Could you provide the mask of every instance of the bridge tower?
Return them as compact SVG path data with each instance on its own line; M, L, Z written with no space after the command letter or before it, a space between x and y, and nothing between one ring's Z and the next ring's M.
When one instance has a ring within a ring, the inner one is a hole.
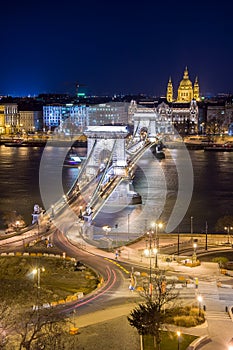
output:
M151 140L158 138L162 135L167 134L173 134L173 126L172 121L171 110L169 106L162 103L156 108L139 107L135 110L133 114L132 119L134 123L134 139L140 139L147 138Z
M148 138L156 138L158 133L158 131L156 127L156 120L158 119L158 115L154 109L148 108L138 108L133 115L134 127L134 138L140 139L144 137L144 135Z
M94 178L97 185L89 200L88 205L91 209L93 203L96 203L96 199L99 198L98 194L100 189L101 190L115 179L119 180L108 200L112 203L117 202L117 204L137 204L141 203L141 196L133 190L132 178L130 173L127 159L129 155L128 155L126 147L129 133L127 126L121 126L111 125L109 126L89 126L85 132L87 139L87 155L86 164L82 169L85 181L93 182Z
M115 175L126 176L126 168L127 164L126 159L126 144L125 140L129 133L126 126L118 126L113 125L109 126L89 126L85 132L88 140L87 147L87 153L88 165L86 169L86 175L89 176L97 175L99 170L103 170L107 165L112 167L112 174Z

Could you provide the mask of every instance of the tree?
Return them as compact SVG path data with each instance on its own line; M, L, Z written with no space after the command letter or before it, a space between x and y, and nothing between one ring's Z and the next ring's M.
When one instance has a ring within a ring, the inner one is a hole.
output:
M25 222L20 214L19 214L15 211L7 211L3 216L4 224L7 226L6 233L10 233L18 229L25 227Z
M11 309L7 304L5 301L1 301L0 306L0 349L5 349L6 345L7 345L10 332L13 325L13 319Z
M47 349L51 350L60 349L64 349L63 342L63 337L67 332L67 326L68 320L64 318L64 316L59 314L56 309L52 310L35 310L29 311L25 313L21 313L17 315L16 320L14 327L14 332L18 335L19 339L19 345L18 349L21 350L25 349L28 350L32 350Z
M154 338L154 347L160 349L161 337L161 329L162 325L166 322L166 317L165 308L172 308L173 304L172 302L178 297L178 293L174 287L175 282L171 281L167 286L166 281L165 272L158 270L154 278L152 285L152 294L149 286L145 285L144 289L141 295L146 301L145 303L140 303L130 314L127 318L131 326L136 328L140 336L141 335L152 335Z
M229 226L229 228L233 227L233 216L227 215L224 216L218 219L216 224L215 228L217 232L222 232L226 231Z
M161 341L160 331L160 327L163 323L164 322L165 314L160 312L159 313L157 302L149 301L143 304L139 304L130 314L130 316L128 316L128 320L131 326L136 328L140 336L141 335L153 335L154 337L154 345L155 343L159 346L159 345Z
M56 309L44 310L33 310L27 311L19 306L14 306L14 310L3 301L1 301L0 306L0 350L42 350L40 349L49 350L60 350L64 349L68 350L79 349L78 340L76 336L69 334L69 327L72 321L67 318Z

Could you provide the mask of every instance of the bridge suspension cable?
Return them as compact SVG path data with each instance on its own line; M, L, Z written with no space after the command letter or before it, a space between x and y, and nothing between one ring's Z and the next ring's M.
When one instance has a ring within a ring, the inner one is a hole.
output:
M115 140L109 157L108 160L108 161L103 172L102 176L101 176L96 188L93 194L90 205L95 201L95 199L100 188L103 183L104 180L106 175L109 170L109 167L113 157L113 153L115 150L116 144L116 140Z

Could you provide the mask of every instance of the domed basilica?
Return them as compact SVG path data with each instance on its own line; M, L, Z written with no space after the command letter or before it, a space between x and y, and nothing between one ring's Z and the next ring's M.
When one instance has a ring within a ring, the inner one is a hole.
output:
M167 92L166 97L161 97L157 100L151 100L140 101L138 105L134 104L131 104L130 109L130 113L133 114L134 121L142 124L143 117L148 118L148 115L154 111L159 116L156 120L156 132L161 134L166 133L172 133L175 128L180 135L189 135L196 134L198 131L199 110L198 103L200 101L199 86L198 80L196 76L194 84L190 81L187 66L184 71L183 79L180 82L177 93L177 97L174 99L173 90L173 85L170 77L167 87Z
M173 94L173 86L172 81L170 76L169 81L167 87L167 100L168 102L189 103L193 100L200 101L199 90L199 85L197 76L193 85L189 78L189 74L186 66L184 73L182 81L181 79L178 89L177 98L175 101Z

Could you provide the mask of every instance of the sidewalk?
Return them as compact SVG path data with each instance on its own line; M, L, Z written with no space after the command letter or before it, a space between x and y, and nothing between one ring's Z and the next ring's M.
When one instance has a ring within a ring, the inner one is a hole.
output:
M181 328L181 332L191 334L200 337L208 336L212 340L207 344L200 345L197 347L206 350L222 350L227 349L227 343L232 338L233 332L233 323L230 319L226 321L224 317L226 315L225 308L225 303L221 299L221 289L217 287L217 281L221 278L223 278L217 263L203 262L200 266L194 267L190 267L178 264L175 260L168 263L159 259L159 267L172 271L186 275L191 275L193 278L198 277L199 281L198 292L200 294L206 295L205 303L206 309L206 321L202 326L187 328ZM79 224L75 224L67 233L68 238L79 247L83 249L91 252L96 255L107 257L111 259L115 259L115 252L106 252L86 243L82 238L79 231ZM148 267L148 258L143 257L140 251L146 247L137 242L137 249L127 246L122 247L118 262L123 261L133 263L136 265L144 266ZM99 322L112 319L120 316L127 315L133 307L133 304L121 306L109 310L98 311L93 319L93 323L97 320ZM87 315L79 319L80 327L87 325L90 325L90 320ZM220 319L212 319L212 314L220 311ZM232 305L233 303L233 290L231 293ZM212 294L209 291L211 286Z

